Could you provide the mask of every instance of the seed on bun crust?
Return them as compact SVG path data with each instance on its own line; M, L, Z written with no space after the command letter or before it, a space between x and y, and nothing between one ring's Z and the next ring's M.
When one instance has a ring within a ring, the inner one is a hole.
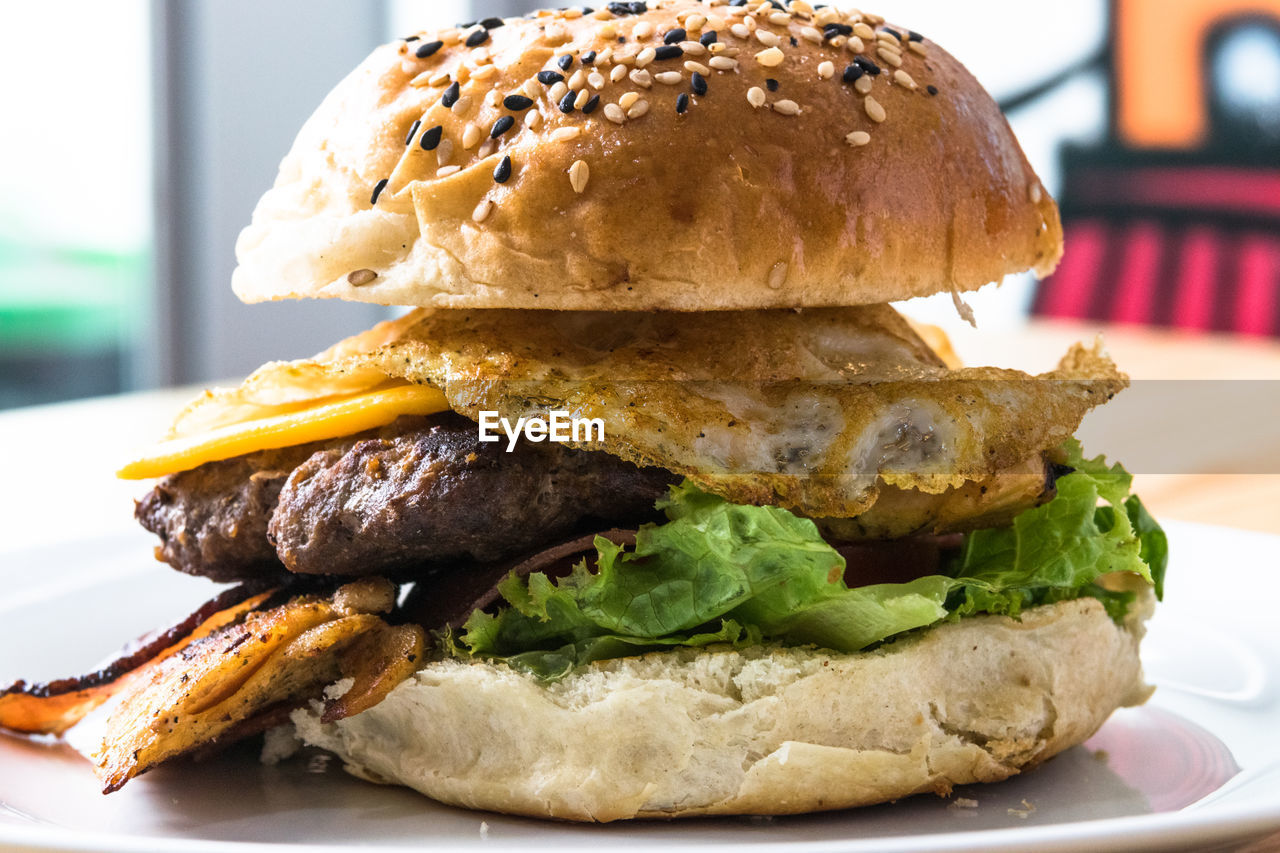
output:
M421 34L379 48L330 95L304 127L238 243L234 289L247 302L314 296L423 307L694 311L871 304L948 291L964 292L1029 268L1044 275L1056 265L1063 241L1056 206L1042 188L996 104L960 63L931 41L876 17L793 3L787 8L659 0L645 4L612 4L586 15L571 9Z

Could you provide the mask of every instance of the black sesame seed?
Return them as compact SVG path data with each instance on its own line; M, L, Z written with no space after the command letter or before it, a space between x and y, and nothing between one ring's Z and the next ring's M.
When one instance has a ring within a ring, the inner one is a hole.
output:
M499 28L504 25L503 19L498 17L489 17L479 22L481 26L488 30Z
M557 60L557 64L563 71L567 71L572 67L574 59L571 54L567 54L560 56Z
M564 96L558 104L559 109L566 114L573 112L576 99L578 93L573 90L569 90Z
M856 64L849 64L844 70L842 77L843 82L847 83L851 83L855 82L863 76L865 72L861 67Z
M506 115L499 118L492 127L490 133L490 138L496 139L511 129L516 120L510 115Z
M655 48L655 52L654 59L658 61L676 59L682 56L684 51L679 45L671 44L667 44Z
M411 144L421 126L421 119L414 121L406 137L405 144L407 146Z
M444 46L442 41L433 41L429 42L425 42L417 47L415 51L415 56L420 59L428 58L438 51Z
M786 11L786 9L779 0L769 0L770 4L775 10L780 11Z
M460 87L459 83L455 81L442 94L440 103L446 108L451 109L458 100L460 96Z
M473 20L473 21L461 23L456 24L455 28L459 30L465 30L469 29L477 24L478 22Z
M932 85L927 85L926 89L930 96L936 96L939 90L936 86Z
M590 114L598 108L600 101L600 95L592 95L584 105L581 111L585 114Z
M371 205L376 205L379 197L382 192L388 184L388 179L385 178L380 180L376 183L371 195Z
M405 37L401 40L407 43L411 43L420 40L420 36L416 35L410 35L412 36Z
M696 95L701 96L705 95L708 89L708 85L706 79L700 72L694 71L691 76L691 89Z
M608 10L612 13L617 16L638 15L647 12L647 4L644 2L612 2L607 5Z
M857 56L854 61L863 71L872 76L878 76L881 72L881 68L871 60L861 56Z
M777 92L779 88L779 80L772 78L766 78L766 86L770 92Z
M595 9L591 7L583 6L582 11L583 15L586 16L590 15L594 13Z
M564 76L558 72L551 70L539 71L536 77L537 81L546 86L550 86L556 83L564 81Z
M597 55L596 51L592 50L582 55L581 60L584 65L590 65L594 63Z
M518 94L513 94L505 97L502 104L505 108L514 112L523 111L531 107L534 103L532 99L526 96Z
M793 36L789 37L789 41L792 47L798 47L798 40Z
M423 133L420 141L420 145L423 150L428 151L436 149L441 142L443 131L443 126L438 125L427 130Z
M678 43L687 39L687 33L685 29L679 28L668 31L663 38L664 44L670 45Z
M730 0L729 5L737 7L745 6L748 0Z
M913 42L921 42L924 40L924 36L917 32L913 31L909 31L908 34L909 40Z
M699 41L704 47L708 47L712 44L716 43L718 36L716 31L711 30L703 33L699 40Z
M676 100L676 112L679 114L683 114L687 111L689 104L689 97L687 93L680 93Z
M471 33L465 40L465 45L470 48L476 47L485 43L490 37L488 30L484 29L480 29Z
M884 27L880 30L893 36L901 42L901 41L905 40L902 34L888 27Z
M505 156L495 169L493 175L494 181L500 184L507 182L511 176L512 172L512 164L510 156Z
M832 22L823 27L823 37L829 40L839 35L848 36L852 35L853 30L851 25Z

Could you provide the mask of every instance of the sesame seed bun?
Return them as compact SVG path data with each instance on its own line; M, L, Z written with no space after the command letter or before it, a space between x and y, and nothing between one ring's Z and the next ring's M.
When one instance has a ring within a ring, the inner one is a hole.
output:
M1019 620L983 615L936 627L867 652L839 654L817 650L759 646L737 651L680 650L596 663L548 687L505 666L447 660L430 664L394 689L379 705L338 723L323 724L315 711L296 711L292 717L303 740L336 752L354 774L376 781L402 783L445 803L504 812L582 821L723 814L788 814L869 805L927 791L945 795L956 785L1003 780L1089 738L1116 707L1144 702L1151 690L1143 682L1137 646L1153 601L1148 591L1123 627L1113 623L1097 600L1088 598L1032 609Z
M708 310L870 304L946 291L968 291L1024 269L1050 272L1062 252L1060 220L994 101L959 63L934 43L871 15L810 7L660 0L644 4L611 4L584 17L574 9L420 35L380 47L331 93L303 129L238 242L234 289L246 302L320 296L395 305L613 310Z

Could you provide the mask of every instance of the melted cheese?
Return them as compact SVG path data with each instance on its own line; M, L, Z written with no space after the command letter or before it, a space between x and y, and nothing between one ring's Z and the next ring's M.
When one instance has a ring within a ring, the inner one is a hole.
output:
M344 396L323 398L293 411L222 425L212 429L162 440L116 472L122 479L146 479L192 469L208 462L226 459L261 450L280 448L346 436L388 424L403 415L427 415L447 410L449 406L442 392L426 385L404 384Z

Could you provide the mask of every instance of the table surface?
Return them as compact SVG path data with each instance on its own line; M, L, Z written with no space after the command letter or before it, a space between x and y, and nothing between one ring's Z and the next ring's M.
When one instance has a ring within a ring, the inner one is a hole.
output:
M1155 516L1280 533L1280 426L1280 343L1266 341L1036 321L1021 329L995 333L962 332L953 340L957 351L968 364L989 364L1038 372L1050 369L1070 344L1104 330L1107 349L1136 384L1109 404L1113 416L1090 415L1080 431L1088 451L1124 461L1137 457L1145 460L1141 467L1125 462L1135 472L1136 488ZM188 388L119 396L0 413L0 445L8 449L2 463L3 551L39 545L59 536L104 536L131 524L132 501L142 490L140 484L116 480L112 473L133 449L160 435L180 405L195 393ZM1280 853L1280 835L1248 847L1249 853ZM1125 409L1126 394L1136 401Z

